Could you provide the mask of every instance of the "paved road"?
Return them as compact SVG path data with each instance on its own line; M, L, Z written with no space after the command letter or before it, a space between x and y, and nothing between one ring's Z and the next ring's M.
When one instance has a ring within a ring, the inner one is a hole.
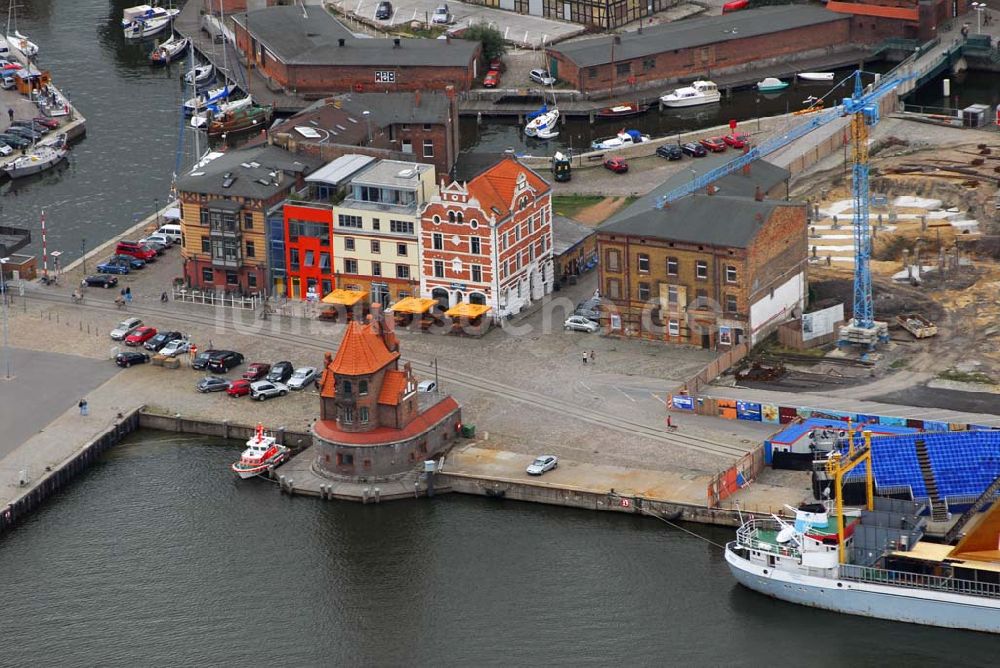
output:
M96 388L115 375L119 368L105 360L17 348L11 348L11 380L4 380L5 370L0 370L0 425L3 431L0 440L0 458L7 455Z

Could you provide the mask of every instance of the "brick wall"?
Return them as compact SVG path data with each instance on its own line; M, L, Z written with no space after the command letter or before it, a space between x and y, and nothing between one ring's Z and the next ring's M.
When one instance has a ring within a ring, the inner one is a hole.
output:
M759 296L786 281L793 275L806 269L808 258L808 243L805 205L799 206L786 206L775 209L767 223L760 231L748 250L749 296L751 302L756 301Z

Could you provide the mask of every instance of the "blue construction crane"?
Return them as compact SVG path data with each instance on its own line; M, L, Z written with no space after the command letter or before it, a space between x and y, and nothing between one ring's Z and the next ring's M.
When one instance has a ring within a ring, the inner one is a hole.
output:
M737 172L754 161L788 145L792 142L837 119L850 115L853 149L852 194L854 211L853 222L855 251L854 298L852 326L865 330L871 330L875 327L870 270L871 244L869 218L869 177L868 128L879 121L879 101L911 77L895 78L879 84L867 93L863 93L862 71L858 70L840 83L855 79L852 97L842 99L842 104L828 111L818 112L808 120L749 149L738 158L698 176L689 182L665 194L658 199L656 206L661 209L677 199L705 189L708 185L725 176Z

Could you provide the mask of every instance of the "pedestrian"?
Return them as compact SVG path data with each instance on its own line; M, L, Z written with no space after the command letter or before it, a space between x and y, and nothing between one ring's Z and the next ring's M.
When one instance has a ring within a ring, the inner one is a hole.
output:
M214 344L213 340L210 339L208 344L208 348L209 350L213 350L214 348Z
M674 425L672 423L672 417L669 413L667 416L667 428L669 429L673 429Z
M125 298L126 304L131 304L132 300L132 294L130 288L126 288L125 294Z
M589 359L591 363L595 363L595 354L594 350L591 350L589 354Z
M9 121L12 123L14 119L15 115L15 113L12 107L9 107L8 110Z
M169 301L169 299L168 295L166 291L163 291L160 298L161 302L165 303Z
M120 295L122 298L124 300L126 292L124 287L120 291Z
M89 413L88 403L86 399L81 399L78 405L80 412L80 416L87 416Z
M585 366L586 365L588 361L588 354L586 350L582 352L582 362Z

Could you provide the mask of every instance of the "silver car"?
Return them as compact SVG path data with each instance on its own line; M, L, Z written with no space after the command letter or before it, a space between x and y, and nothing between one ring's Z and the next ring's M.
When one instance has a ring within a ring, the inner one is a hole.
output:
M553 77L544 69L534 69L529 72L529 78L535 82L547 86L555 84L557 80Z
M433 24L442 24L447 25L453 23L453 18L446 3L438 6L434 11L431 20Z
M111 339L120 341L123 340L134 330L143 324L142 320L138 318L130 318L120 322L110 333Z
M538 457L527 467L526 472L530 475L540 475L557 467L558 461L557 457L550 455L543 455Z
M191 342L184 339L175 339L170 341L159 350L159 354L169 357L175 357L178 355L189 352Z
M583 331L590 333L598 331L600 328L599 324L581 315L573 315L566 319L564 323L564 329L569 330Z
M261 401L276 396L285 396L288 392L288 387L283 384L264 380L251 383L250 388L250 394L251 398Z
M313 367L300 367L294 371L287 384L288 388L292 390L300 390L304 388L309 384L315 382L317 375L317 369Z

